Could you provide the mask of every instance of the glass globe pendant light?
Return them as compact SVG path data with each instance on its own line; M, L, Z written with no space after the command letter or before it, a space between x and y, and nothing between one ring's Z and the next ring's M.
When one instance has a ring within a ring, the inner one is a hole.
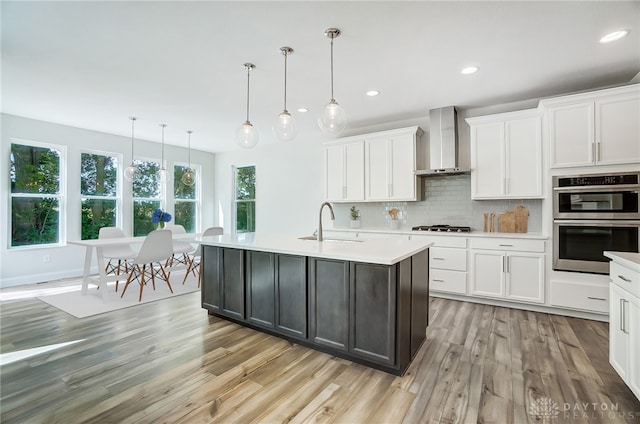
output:
M193 186L195 183L195 174L191 168L190 163L190 139L192 132L190 129L188 132L187 130L188 136L188 167L187 169L181 178L181 182L186 185L189 186Z
M128 118L132 121L131 151L131 164L125 168L123 173L126 180L130 182L134 181L138 174L138 169L135 164L133 159L134 155L134 125L137 118L132 116Z
M247 71L247 109L246 120L236 132L235 140L237 144L244 148L252 148L258 143L258 133L249 120L249 89L250 71L255 69L255 65L250 63L245 63L244 67Z
M169 182L171 178L170 173L166 170L164 162L164 130L167 125L165 124L160 124L162 131L162 141L161 158L160 169L156 173L156 177L160 184L165 184Z
M331 39L331 98L329 103L325 107L322 114L318 119L318 123L321 130L327 134L332 135L337 135L345 129L346 125L346 115L344 111L336 101L334 97L333 68L333 40L340 35L340 30L336 28L330 28L325 31L325 35Z
M280 50L284 58L284 106L283 110L276 118L273 128L274 135L281 141L291 141L297 136L297 126L294 118L287 110L286 104L287 84L287 56L293 53L293 49L289 47L281 47Z

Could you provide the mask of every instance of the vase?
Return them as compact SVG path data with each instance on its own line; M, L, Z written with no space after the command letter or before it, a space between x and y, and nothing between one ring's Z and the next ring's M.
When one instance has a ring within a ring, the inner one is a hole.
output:
M165 228L165 222L161 221L158 224L157 230L161 230Z
M350 220L350 228L360 228L360 221L359 219L357 220Z
M400 224L399 220L393 220L393 219L389 221L390 223L390 229L393 230L398 230L400 225Z

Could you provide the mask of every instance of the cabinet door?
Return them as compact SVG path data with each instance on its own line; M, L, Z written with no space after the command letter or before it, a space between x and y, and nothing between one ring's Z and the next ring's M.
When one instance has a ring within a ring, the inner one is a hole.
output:
M544 254L522 253L508 253L506 259L506 298L519 301L542 303L544 302Z
M625 292L614 284L610 284L610 304L609 327L609 360L611 365L626 382L628 377L629 346L629 336L627 332L629 327L628 312L628 300L626 299Z
M629 356L630 360L629 367L629 372L628 385L639 400L640 398L640 299L631 295L629 298L630 301L628 305L629 325Z
M506 197L513 198L527 198L542 197L542 158L541 135L541 120L539 116L514 120L505 122L505 167L506 171L505 188Z
M325 152L325 191L326 199L332 201L341 201L346 196L344 178L345 165L344 154L344 145L333 145L331 146L327 146Z
M576 104L553 107L548 110L550 146L551 152L551 167L556 168L586 166L594 164L595 143L594 132L594 103L590 101Z
M275 301L274 260L273 253L254 251L246 251L247 265L246 269L247 279L247 318L253 324L261 327L270 328L274 328Z
M351 291L350 302L351 319L350 352L356 355L378 363L393 365L395 360L396 291L396 267L361 263L351 263L350 274L350 287Z
M640 163L640 93L636 92L610 96L595 101L595 121L596 135L595 139L597 148L596 155L596 164L601 165L608 165L634 163Z
M308 334L307 329L307 313L308 309L307 300L307 258L303 256L281 255L275 255L275 262L276 296L276 314L275 321L276 329L280 332L290 336L306 339Z
M311 320L310 337L314 343L344 351L348 350L349 340L349 262L315 258L309 258L309 277L310 289L309 304Z
M221 252L222 257L221 264L220 281L221 279L222 305L220 313L236 319L245 320L245 286L244 251L239 249L233 249L223 248Z
M371 138L366 141L366 149L365 153L366 167L366 200L388 200L390 192L390 144L388 138Z
M416 156L415 149L415 139L413 134L406 134L408 135L394 136L390 141L391 146L390 169L390 184L389 195L391 200L416 200L417 196L416 189L415 160Z
M212 246L202 246L201 269L201 286L202 306L218 313L221 309L221 295L220 272L221 248Z
M483 198L500 198L504 197L504 177L505 173L504 166L505 161L504 154L504 123L497 123L474 126L471 129L471 182L472 198L476 199Z
M364 200L364 178L365 174L364 169L364 141L351 143L344 145L344 165L345 163L344 176L345 194L344 199L347 201L351 201Z
M479 250L471 250L471 291L473 295L504 298L505 296L505 265L506 257L503 252Z

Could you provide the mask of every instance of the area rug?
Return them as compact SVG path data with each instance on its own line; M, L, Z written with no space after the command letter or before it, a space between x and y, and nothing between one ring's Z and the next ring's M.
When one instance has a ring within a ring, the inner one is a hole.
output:
M108 301L104 303L101 291L93 284L89 284L87 295L81 295L81 281L79 280L76 288L59 294L36 297L36 298L78 318L83 318L125 308L137 306L143 304L198 291L197 282L193 275L188 278L183 286L182 281L185 273L173 273L170 278L173 294L169 291L167 284L162 280L156 281L156 287L154 291L150 282L145 286L141 302L138 301L139 293L139 285L132 282L122 298L120 297L125 282L120 282L118 292L115 292L115 282L108 283L109 297Z

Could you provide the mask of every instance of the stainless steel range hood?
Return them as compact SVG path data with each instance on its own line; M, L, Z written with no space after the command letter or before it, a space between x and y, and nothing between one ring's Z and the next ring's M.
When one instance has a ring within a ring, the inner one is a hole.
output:
M430 110L430 117L429 161L430 168L425 170L416 170L415 175L426 177L437 175L448 175L467 174L471 171L458 167L458 149L457 126L457 114L454 106Z

